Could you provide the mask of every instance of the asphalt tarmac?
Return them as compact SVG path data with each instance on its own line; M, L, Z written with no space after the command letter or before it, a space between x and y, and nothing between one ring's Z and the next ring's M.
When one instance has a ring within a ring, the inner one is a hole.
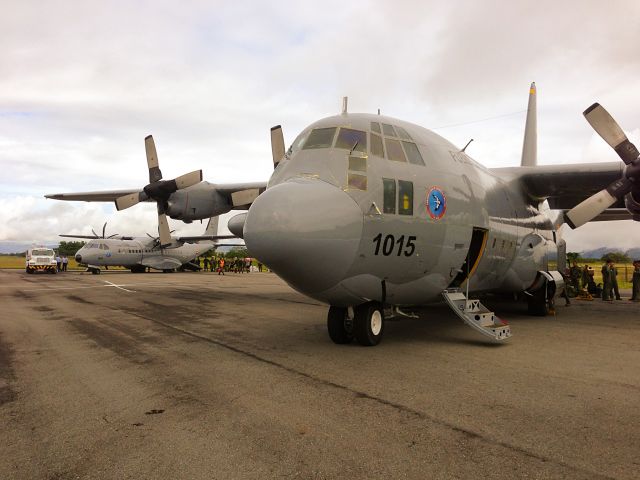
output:
M421 318L388 323L383 343L373 348L334 345L326 334L326 307L293 291L273 274L119 273L39 275L0 270L0 479L151 478L225 479L246 478L416 478L505 478L638 479L640 470L640 304L623 300L612 304L574 300L570 307L558 306L557 316L529 317L522 305L489 299L489 305L512 324L513 336L507 344L491 345L454 317L443 305L421 312Z

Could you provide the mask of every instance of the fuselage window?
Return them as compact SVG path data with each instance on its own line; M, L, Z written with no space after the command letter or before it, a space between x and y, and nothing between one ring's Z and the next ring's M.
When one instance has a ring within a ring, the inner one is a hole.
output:
M395 128L400 138L408 140L412 140L412 139L406 130L401 127L397 126Z
M397 135L393 126L388 124L383 123L382 125L383 129L384 135L397 137Z
M398 213L401 215L413 215L413 182L400 180L398 182Z
M367 179L366 175L364 175L348 172L348 184L350 189L367 190Z
M396 183L394 179L389 179L383 178L383 213L396 214Z
M406 158L402 149L400 142L396 140L388 138L385 138L385 144L388 158L395 161L406 162Z
M307 149L328 148L332 146L335 133L337 127L331 127L327 128L320 128L312 130L304 145L303 149Z
M345 149L352 151L367 152L367 137L366 132L347 128L340 128L335 147Z
M371 154L379 157L384 158L384 152L382 138L378 135L377 135L373 133L371 135Z
M379 134L381 133L380 124L376 122L371 122L371 130Z
M348 174L347 178L348 182L348 186L350 189L367 190L367 157L349 156L348 161Z
M413 164L420 165L425 165L424 161L422 157L416 144L406 141L402 141L403 146L408 158L409 162Z
M366 162L366 158L351 156L349 156L348 162L348 169L351 171L364 172L366 173L367 166Z

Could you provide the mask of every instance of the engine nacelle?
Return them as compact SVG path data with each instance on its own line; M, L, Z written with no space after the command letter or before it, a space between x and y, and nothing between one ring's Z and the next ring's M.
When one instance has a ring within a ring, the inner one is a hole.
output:
M215 187L205 182L182 190L179 190L172 194L167 202L166 214L174 219L188 222L220 215L231 210L232 206L226 197L220 194Z
M243 238L243 231L245 222L246 220L247 214L246 212L235 216L231 218L228 222L228 228L231 233L239 238Z
M628 193L625 197L625 206L632 215L634 221L640 221L640 192L635 191Z

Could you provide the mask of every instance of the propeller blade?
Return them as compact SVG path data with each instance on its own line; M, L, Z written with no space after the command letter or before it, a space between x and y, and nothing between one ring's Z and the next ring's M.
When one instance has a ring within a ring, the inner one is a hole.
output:
M595 103L582 113L588 122L592 127L616 152L624 162L625 164L629 164L635 160L640 154L634 144L630 142L624 132L610 114L599 103Z
M197 170L180 176L175 179L175 182L178 190L186 188L201 182L203 177L202 176L202 170Z
M271 144L274 167L275 169L285 155L285 146L283 134L283 131L280 125L278 125L271 128Z
M612 205L620 198L627 194L633 187L633 182L625 178L617 180L604 189L588 198L573 208L565 215L567 224L573 229L577 228L590 221Z
M119 211L130 207L138 203L147 199L148 197L143 190L141 192L129 194L118 198L115 201L116 209Z
M152 136L150 135L145 138L145 148L147 161L149 172L149 182L153 183L162 179L162 174L159 168L158 158L154 141Z
M105 222L103 226L102 233L102 238L105 238L106 228L107 222Z
M167 219L166 214L162 213L158 213L158 230L160 242L161 247L165 247L171 245L172 241L169 227Z
M93 228L91 228L93 235L94 233L95 238L99 238L99 237L96 232L95 232Z

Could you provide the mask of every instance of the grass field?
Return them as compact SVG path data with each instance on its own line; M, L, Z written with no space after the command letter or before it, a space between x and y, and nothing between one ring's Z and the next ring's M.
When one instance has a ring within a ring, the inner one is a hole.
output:
M619 288L631 288L632 286L631 282L633 271L633 264L617 264L618 274L618 282ZM19 269L25 269L25 258L18 256L2 255L0 258L0 268ZM603 262L585 262L594 269L594 279L596 284L602 283L601 269ZM73 258L69 257L68 270L83 270L86 268L78 266L78 265ZM578 262L578 265L581 267L586 263L584 262ZM110 269L119 269L122 267L110 267Z

